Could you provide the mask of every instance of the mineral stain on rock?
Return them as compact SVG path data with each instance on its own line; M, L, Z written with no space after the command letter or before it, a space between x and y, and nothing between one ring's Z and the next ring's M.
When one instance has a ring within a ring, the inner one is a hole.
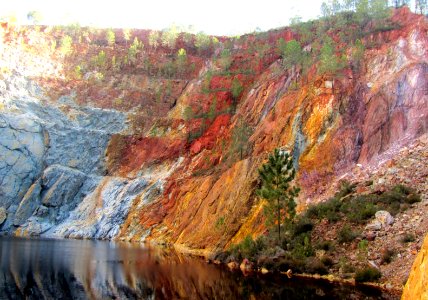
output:
M290 28L274 30L259 36L250 34L241 43L221 37L221 44L232 43L229 70L221 71L220 49L211 48L199 51L180 40L180 47L186 47L189 68L182 67L172 74L172 63L167 59L181 48L148 48L145 58L132 63L106 68L102 78L96 71L78 69L102 50L119 60L128 49L127 41L119 41L112 47L97 42L99 37L89 34L87 40L76 40L74 46L79 53L66 58L51 46L61 35L45 27L38 31L28 26L19 33L25 43L15 44L16 29L11 23L1 27L2 49L0 60L10 71L3 74L0 94L0 230L6 234L157 242L175 245L184 251L207 255L241 241L247 235L257 236L265 231L262 206L255 194L257 170L272 150L279 147L290 151L294 159L298 183L302 188L298 202L300 210L331 196L343 178L368 179L378 176L385 164L403 163L396 170L408 175L408 183L415 179L414 188L421 193L423 202L427 199L426 181L420 171L409 174L407 166L414 163L413 151L427 154L425 139L428 132L428 103L427 20L404 9L395 10L391 20L401 26L376 33L367 33L367 47L360 69L348 63L337 78L317 74L316 63L303 76L297 68L287 69L275 48L280 37L287 41L300 37ZM384 214L370 231L396 225ZM149 31L136 30L133 35L148 45ZM384 175L384 185L396 184L395 179ZM250 46L269 45L263 57L260 48ZM428 169L426 160L417 165L424 170ZM240 138L238 132L246 132L245 138ZM317 45L312 43L304 48L311 49Z

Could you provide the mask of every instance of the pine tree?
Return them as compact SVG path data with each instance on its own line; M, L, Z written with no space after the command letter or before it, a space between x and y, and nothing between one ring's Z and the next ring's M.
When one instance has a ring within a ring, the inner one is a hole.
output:
M110 30L107 30L106 35L106 39L109 46L113 46L115 43L115 34L113 30L112 29L108 29Z
M237 153L239 154L239 158L242 160L244 156L247 152L249 147L249 139L251 136L253 132L252 128L249 125L242 117L237 123L237 124L234 128L232 134L232 141L231 146L229 150L230 155L232 156Z
M259 170L259 175L261 182L261 187L257 191L257 195L268 201L264 208L264 212L267 218L268 225L272 225L277 224L278 234L278 245L281 241L281 225L284 224L286 225L292 222L296 213L296 203L294 199L297 197L300 190L297 186L292 186L291 183L295 177L295 171L292 158L289 153L278 149L275 149L273 154L270 154L268 160Z

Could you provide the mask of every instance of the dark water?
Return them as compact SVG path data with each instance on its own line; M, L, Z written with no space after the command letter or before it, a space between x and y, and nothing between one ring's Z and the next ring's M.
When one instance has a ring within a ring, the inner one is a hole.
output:
M94 241L33 239L0 238L0 299L390 299L390 297L372 289L362 289L341 285L334 285L319 281L310 281L284 278L279 276L244 276L239 272L231 272L221 267L207 264L201 260L180 255L171 250L151 249L129 244Z

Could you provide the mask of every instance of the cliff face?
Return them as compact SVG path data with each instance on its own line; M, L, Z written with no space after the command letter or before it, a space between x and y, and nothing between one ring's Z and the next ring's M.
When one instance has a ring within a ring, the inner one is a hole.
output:
M74 51L70 54L61 53L57 43L65 34L48 28L24 29L3 25L0 94L0 190L1 230L12 234L166 242L181 248L207 254L217 249L222 249L250 234L259 235L264 229L261 205L254 194L257 183L257 170L270 151L279 146L290 150L295 160L301 192L299 203L301 209L310 203L325 199L335 191L339 180L350 175L357 166L375 172L383 160L393 158L401 148L428 132L428 22L422 17L400 9L392 19L400 25L395 29L366 34L364 42L373 46L366 48L360 69L345 67L339 76L317 76L315 64L304 77L298 70L284 68L274 47L279 37L288 40L299 37L292 30L287 29L243 37L237 41L225 38L216 39L217 48L197 49L181 36L174 47L148 46L148 31L134 31L134 35L146 44L135 61L125 58L129 45L118 30L115 47L97 42L103 34L90 32L74 38ZM186 67L180 64L176 51L181 48L187 50ZM230 49L230 58L222 57L223 49ZM101 60L101 51L109 58ZM89 60L94 66L85 65Z

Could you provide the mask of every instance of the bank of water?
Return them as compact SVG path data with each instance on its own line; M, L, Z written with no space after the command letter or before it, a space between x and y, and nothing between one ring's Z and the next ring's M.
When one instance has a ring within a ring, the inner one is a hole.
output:
M239 271L231 272L223 267L209 264L202 260L177 253L170 249L150 248L135 244L85 240L28 239L0 237L0 299L394 299L394 297L372 288L328 283L320 280L290 279L277 275L262 275L244 276Z

